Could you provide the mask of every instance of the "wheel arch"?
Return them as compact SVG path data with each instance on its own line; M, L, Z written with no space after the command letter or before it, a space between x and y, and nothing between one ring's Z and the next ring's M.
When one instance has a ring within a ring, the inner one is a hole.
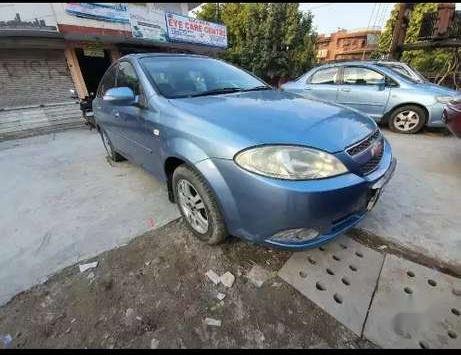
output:
M430 115L428 108L424 105L420 103L414 102L406 102L397 105L393 107L387 112L383 115L383 118L382 123L384 124L388 124L389 119L396 110L405 106L416 106L422 109L425 113L424 121L424 126L426 125L429 119L429 113Z

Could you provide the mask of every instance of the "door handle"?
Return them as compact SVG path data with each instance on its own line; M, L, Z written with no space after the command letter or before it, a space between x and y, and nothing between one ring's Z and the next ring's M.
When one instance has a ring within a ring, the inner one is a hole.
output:
M312 90L312 88L310 87L307 87L303 89L307 90Z
M119 118L120 117L120 113L119 112L115 112L115 114L114 112L115 118Z
M348 88L342 88L344 89L339 89L343 92L349 92L352 90Z

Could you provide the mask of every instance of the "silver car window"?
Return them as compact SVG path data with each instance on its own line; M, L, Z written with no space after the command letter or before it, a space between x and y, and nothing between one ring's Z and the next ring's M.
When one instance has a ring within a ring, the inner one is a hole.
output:
M346 85L376 85L383 84L385 80L385 76L373 70L367 68L359 67L344 67L343 82Z
M320 69L313 74L310 78L309 83L312 84L333 84L337 83L339 76L339 68L337 67L334 67L330 68Z

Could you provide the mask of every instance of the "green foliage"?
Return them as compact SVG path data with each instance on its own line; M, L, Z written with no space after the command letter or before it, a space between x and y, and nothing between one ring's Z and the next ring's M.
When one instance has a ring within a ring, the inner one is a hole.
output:
M453 54L451 50L445 49L427 49L423 50L418 50L404 51L401 60L407 63L416 69L424 73L439 73L445 69L446 63L453 60ZM405 40L405 43L413 43L418 41L418 36L423 17L425 13L437 11L437 3L416 3L412 12ZM378 42L378 47L371 57L378 58L389 53L394 28L397 18L399 5L397 2L394 7L381 35Z
M393 30L397 20L398 12L398 2L392 10L388 20L387 21L383 31L381 33L378 40L378 46L376 50L372 53L371 58L374 59L379 59L384 56L388 54L390 50L392 40Z
M299 12L299 4L295 3L228 3L220 4L206 3L196 15L200 19L216 22L221 22L227 26L228 36L228 48L220 57L253 72L253 73L272 83L277 83L281 79L293 78L300 75L312 66L315 60L314 46L316 35L312 29L312 14Z

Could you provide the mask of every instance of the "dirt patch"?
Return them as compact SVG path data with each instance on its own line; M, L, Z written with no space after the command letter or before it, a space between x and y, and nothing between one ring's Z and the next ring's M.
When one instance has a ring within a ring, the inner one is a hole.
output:
M100 262L96 268L80 273L77 264L65 269L46 282L16 296L6 305L0 308L0 335L12 335L11 348L129 348L245 348L301 348L316 347L351 348L374 347L368 342L359 338L276 276L276 272L291 254L256 246L234 239L221 246L210 247L195 239L185 227L180 219L160 229L134 239L130 244L101 254L89 260ZM259 289L249 281L246 275L255 263L273 274ZM227 288L221 284L216 286L203 275L211 268L220 275L229 271L237 277L232 287ZM205 317L223 321L220 327L205 325ZM221 301L215 296L220 292L227 296Z

